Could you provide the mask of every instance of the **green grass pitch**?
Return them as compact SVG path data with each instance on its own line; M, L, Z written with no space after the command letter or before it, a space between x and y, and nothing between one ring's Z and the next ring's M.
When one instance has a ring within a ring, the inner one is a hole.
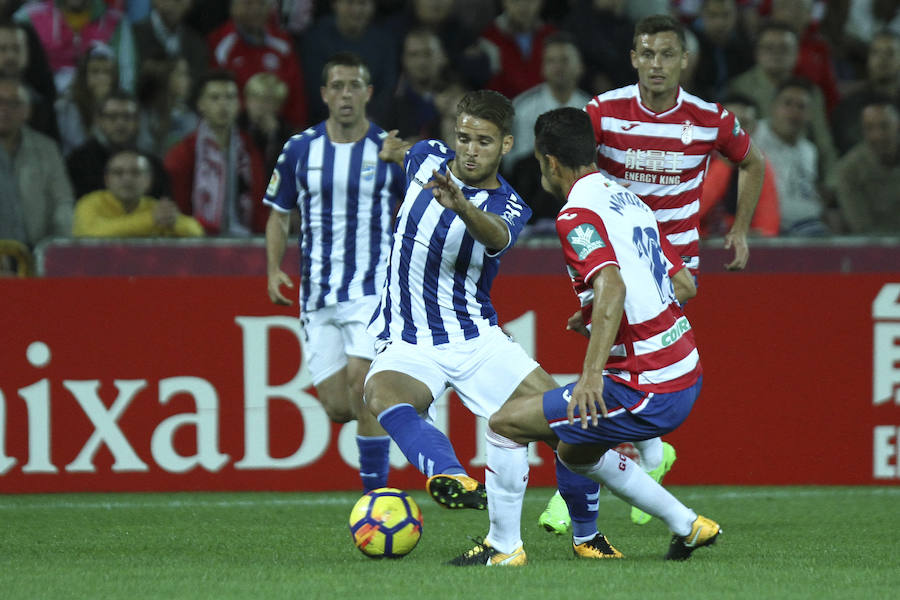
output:
M553 536L535 524L551 491L545 488L528 489L523 514L523 534L530 565L520 568L459 568L441 564L472 545L467 536L483 536L487 529L486 512L444 510L431 502L420 490L411 493L424 512L424 534L416 550L401 560L375 560L364 557L351 543L346 518L359 493L204 493L0 495L0 598L237 598L479 600L614 598L848 598L875 599L900 597L900 487L671 487L673 492L694 509L722 523L723 533L716 545L698 550L686 564L662 561L670 533L656 520L642 527L630 524L626 505L605 493L600 498L600 527L627 558L619 561L574 560L568 536Z

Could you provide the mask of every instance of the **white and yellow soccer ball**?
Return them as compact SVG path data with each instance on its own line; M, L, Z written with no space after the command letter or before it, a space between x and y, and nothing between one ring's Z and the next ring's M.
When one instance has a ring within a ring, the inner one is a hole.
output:
M356 503L351 511L349 519L349 527L353 542L360 551L371 558L401 558L413 550L417 544L422 534L422 512L410 496L402 490L384 487L373 490L362 496Z

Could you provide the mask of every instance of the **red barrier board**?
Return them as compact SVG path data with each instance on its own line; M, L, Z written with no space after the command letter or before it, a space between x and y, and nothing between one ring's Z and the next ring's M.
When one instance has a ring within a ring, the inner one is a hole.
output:
M182 490L315 490L359 488L353 427L330 424L314 397L299 345L295 308L272 307L267 298L265 278L255 277L0 280L2 346L0 352L0 490L7 492ZM696 332L705 373L702 395L684 426L666 438L676 446L680 458L666 482L686 484L883 484L900 482L900 274L843 275L707 274L687 312ZM576 303L565 275L511 275L498 277L493 298L503 324L553 374L570 377L580 371L586 340L563 328ZM439 401L438 424L447 429L461 459L480 478L484 428L452 397ZM532 448L532 485L553 485L552 455L546 447ZM398 487L420 488L424 478L395 451L390 483Z

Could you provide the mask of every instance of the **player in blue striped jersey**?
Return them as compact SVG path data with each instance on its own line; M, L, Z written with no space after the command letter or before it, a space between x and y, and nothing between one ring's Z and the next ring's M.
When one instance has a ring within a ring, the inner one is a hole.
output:
M266 229L269 298L275 304L292 304L281 292L281 286L294 287L289 277L281 269L289 228L291 210L298 209L301 217L300 238L301 269L300 306L303 351L319 398L331 420L340 423L358 419L357 439L360 455L360 474L365 492L386 485L389 467L388 456L390 439L362 402L363 381L374 354L374 339L365 329L377 305L386 274L392 220L404 180L398 165L380 160L378 154L388 133L366 119L365 108L373 92L368 68L358 56L348 53L335 54L323 69L322 96L329 110L329 118L287 141L275 167L263 201L272 208Z
M513 114L511 102L494 91L478 91L467 94L458 104L454 151L437 139L420 142L409 148L390 134L380 156L404 164L407 188L394 231L387 284L369 330L378 337L378 353L366 378L365 401L411 463L429 477L426 487L435 500L451 508L484 508L486 492L491 528L483 543L451 562L455 564L521 565L527 562L520 535L521 506L528 477L527 448L488 431L485 487L466 474L446 436L421 416L446 387L452 387L470 411L487 418L508 399L556 387L551 377L499 328L489 294L501 255L513 245L532 211L497 173L502 158L512 147L511 125Z

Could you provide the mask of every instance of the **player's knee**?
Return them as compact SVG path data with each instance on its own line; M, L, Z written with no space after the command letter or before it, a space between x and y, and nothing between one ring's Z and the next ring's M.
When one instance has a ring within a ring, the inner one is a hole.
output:
M332 401L320 398L327 415L332 422L343 424L355 419L355 415L351 406L349 406L345 401Z
M520 433L515 425L515 421L509 417L509 412L502 408L489 417L489 429L502 436L512 440L518 443L523 443L517 438Z

